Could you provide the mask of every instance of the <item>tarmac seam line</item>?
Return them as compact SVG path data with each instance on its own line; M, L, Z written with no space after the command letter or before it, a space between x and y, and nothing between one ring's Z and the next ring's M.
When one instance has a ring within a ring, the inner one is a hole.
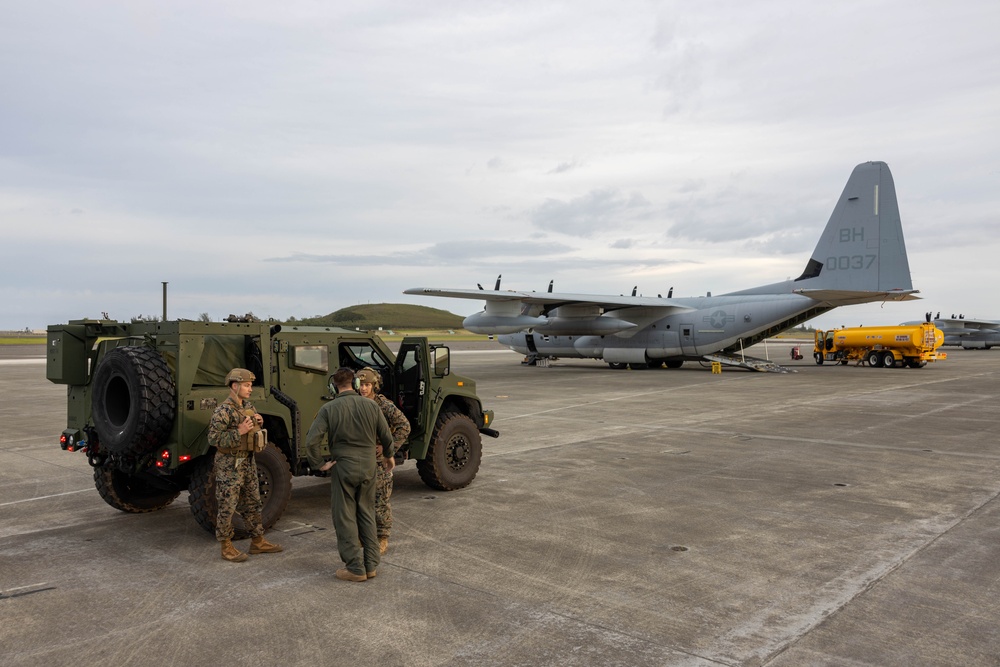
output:
M765 667L784 652L793 647L809 635L811 631L820 627L834 619L855 601L873 590L887 578L905 566L911 560L935 544L955 529L980 512L989 504L997 500L1000 496L1000 492L996 492L981 503L956 520L948 527L923 544L913 550L879 575L866 583L853 595L837 607L825 614L821 620L805 629L783 646L765 658L761 663L761 667Z

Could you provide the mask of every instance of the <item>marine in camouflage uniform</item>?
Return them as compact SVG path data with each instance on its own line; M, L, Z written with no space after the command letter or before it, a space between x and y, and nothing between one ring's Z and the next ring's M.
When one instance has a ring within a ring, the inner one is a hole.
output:
M359 393L363 396L375 400L387 421L393 436L393 445L397 452L406 441L412 429L405 416L393 402L379 392L382 383L380 374L369 366L356 373L361 384ZM390 502L393 482L392 472L386 470L381 447L376 449L377 465L375 511L380 552L384 554L387 550L392 524L392 514Z
M239 551L231 544L234 533L232 522L235 512L243 517L251 536L250 554L281 552L284 548L265 539L261 513L262 509L257 468L251 445L254 433L260 430L263 420L248 400L255 377L249 370L236 368L225 377L231 393L216 409L209 423L208 443L217 449L214 459L215 492L218 511L216 521L216 538L220 542L222 557L235 563L247 560L247 554Z

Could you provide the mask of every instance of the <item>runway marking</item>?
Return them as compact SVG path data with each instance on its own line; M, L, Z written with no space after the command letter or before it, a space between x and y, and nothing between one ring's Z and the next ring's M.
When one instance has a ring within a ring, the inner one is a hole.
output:
M0 360L0 365L28 365L43 364L47 362L46 358L27 358L23 359L6 359Z
M0 591L0 600L9 599L50 590L55 590L55 586L48 586L46 581L41 583L17 587L4 591Z
M38 497L0 503L0 507L34 501L47 499L80 493L88 492L94 490L91 488L87 489L67 492L49 495Z

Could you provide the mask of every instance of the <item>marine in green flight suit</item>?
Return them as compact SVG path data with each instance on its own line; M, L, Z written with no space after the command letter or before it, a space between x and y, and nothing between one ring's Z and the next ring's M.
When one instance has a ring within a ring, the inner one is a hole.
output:
M380 557L375 516L376 445L381 445L389 467L395 465L392 433L377 403L359 395L354 389L355 375L351 369L341 368L334 373L333 381L338 391L337 398L322 407L313 422L306 437L305 452L312 469L331 470L331 500L333 521L336 532L339 555L347 567L336 571L337 578L349 581L364 581L375 576Z

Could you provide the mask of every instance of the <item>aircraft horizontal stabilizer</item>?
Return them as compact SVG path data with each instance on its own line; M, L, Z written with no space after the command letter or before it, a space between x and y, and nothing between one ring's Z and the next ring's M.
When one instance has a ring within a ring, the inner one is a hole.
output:
M921 299L916 295L920 290L859 291L821 289L797 289L792 292L808 297L828 306L839 306L886 301L905 301Z

